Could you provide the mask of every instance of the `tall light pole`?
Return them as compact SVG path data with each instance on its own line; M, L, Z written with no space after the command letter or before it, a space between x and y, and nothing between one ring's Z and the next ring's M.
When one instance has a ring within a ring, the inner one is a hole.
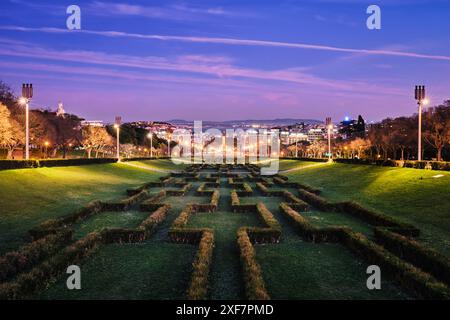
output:
M153 151L152 148L153 150L152 142L153 138L153 134L151 131L150 134L149 132L147 136L150 140L150 156L152 159L153 155Z
M327 117L326 119L326 123L328 135L328 161L330 162L332 161L331 144L331 130L333 129L333 125L331 121L331 117Z
M26 129L25 140L26 145L25 148L25 159L29 161L29 102L31 99L33 95L33 88L32 84L25 84L25 82L22 86L22 93L21 104L25 104L25 109L26 107L25 114L25 120L26 124L25 125Z
M420 85L415 87L415 99L417 100L418 106L418 154L417 158L419 162L420 161L422 160L422 109L423 105L426 105L427 103L425 92L425 86L420 86Z
M119 163L120 161L120 132L121 118L120 116L116 116L115 121L114 127L116 130L116 138L117 144L116 148L117 156L116 154L117 160Z

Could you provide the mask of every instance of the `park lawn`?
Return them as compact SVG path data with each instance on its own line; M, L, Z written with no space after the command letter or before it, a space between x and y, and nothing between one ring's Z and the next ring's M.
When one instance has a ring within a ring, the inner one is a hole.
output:
M45 168L10 170L0 171L0 254L14 249L23 244L23 237L29 229L46 220L70 213L76 209L95 199L106 200L120 199L126 197L126 189L150 181L154 181L166 173L150 171L155 167L162 167L167 168L171 162L167 160L151 160L149 170L133 167L123 163Z
M283 171L290 170L294 171L298 169L300 169L304 167L315 166L323 166L327 164L323 162L306 161L302 161L287 159L283 159L279 161L279 171Z
M358 202L365 206L375 209L397 218L402 221L411 223L421 229L422 233L420 240L426 244L433 247L445 255L450 256L450 172L421 170L405 168L384 167L365 165L329 164L324 166L310 167L285 174L293 181L301 182L322 189L322 196L332 201L353 200ZM433 178L437 175L443 175L439 178Z

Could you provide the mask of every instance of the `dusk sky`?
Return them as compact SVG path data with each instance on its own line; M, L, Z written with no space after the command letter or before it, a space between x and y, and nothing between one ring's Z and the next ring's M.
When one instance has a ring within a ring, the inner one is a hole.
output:
M450 0L387 0L383 1L339 0L269 1L265 0L127 1L44 1L0 0L0 78L20 94L21 82L32 82L36 90L32 106L56 108L58 101L63 101L66 111L90 120L112 121L115 115L121 115L125 121L182 119L191 120L215 120L288 118L323 119L330 115L336 122L345 116L356 117L360 114L371 122L390 116L409 115L417 111L412 90L416 84L426 84L431 105L450 98ZM369 30L366 26L367 6L374 3L381 7L382 30ZM76 3L81 9L81 30L67 30L66 25L66 7Z

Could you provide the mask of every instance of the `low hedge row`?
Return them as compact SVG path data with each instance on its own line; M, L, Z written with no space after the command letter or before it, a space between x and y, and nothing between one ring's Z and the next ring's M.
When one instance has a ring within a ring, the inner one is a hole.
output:
M423 161L403 160L405 161L399 160L382 160L360 159L334 159L335 162L349 164L375 165L381 166L402 167L406 168L425 169L429 168L433 170L437 170L450 171L450 162L438 161Z
M94 164L98 164L113 163L117 162L117 158L90 158L92 159L84 158L79 158L75 159L57 159L35 160L0 160L0 170L13 169L34 168L45 167L68 166L73 166Z
M256 184L256 188L261 191L262 194L266 196L269 196L270 192L268 188L261 182L257 182Z
M413 293L427 299L450 299L450 290L445 284L438 281L432 276L415 267L411 264L404 261L368 239L362 234L351 231L351 229L342 227L318 228L313 226L303 217L297 212L283 202L280 206L281 211L289 217L294 222L303 238L308 241L319 242L336 242L340 243L357 255L361 257L370 263L378 265L384 271L395 279L401 285Z
M390 230L404 235L416 237L420 235L420 230L409 224L401 222L385 214L364 208L358 203L351 201L335 203L331 203L319 196L303 189L299 189L299 197L321 210L326 211L333 211L351 214L368 223L377 226L384 226L389 227Z
M284 192L283 190L283 196L287 203L288 202L291 206L294 205L296 210L306 211L308 208L309 207L307 203L295 196L289 191L285 190Z
M259 265L256 260L256 254L247 232L246 228L242 228L238 230L237 237L237 241L240 252L240 258L242 266L246 291L246 295L249 300L266 300L270 299L270 297L266 290L264 281L262 275L261 269Z
M201 183L199 187L197 188L196 193L197 195L201 196L208 195L212 195L214 191L215 190L207 189L206 183Z
M104 210L104 206L102 202L97 200L89 203L85 206L79 209L72 213L56 219L51 219L47 220L35 227L28 231L28 237L30 241L34 241L50 234L54 234L58 232L63 228L71 225L88 218L103 211Z
M193 185L189 183L185 183L183 187L182 187L178 190L166 190L166 195L169 196L184 196L186 192L190 191L189 190L192 186Z
M303 183L298 183L297 181L297 187L301 189L303 189L311 193L318 195L321 193L321 190L317 188L311 186Z
M50 281L64 273L69 265L78 265L89 256L96 251L102 244L102 239L100 233L94 232L90 234L67 247L59 253L53 256L36 266L28 272L21 274L13 281L0 284L0 300L29 298L34 292L47 286Z
M303 189L298 190L300 198L317 208L324 211L332 211L334 208L333 204L329 202L325 199L315 194L310 192Z
M210 200L209 204L200 204L194 203L196 204L191 204L192 207L194 212L207 212L211 213L216 211L217 210L220 198L220 191L216 189L213 193Z
M341 243L349 249L355 254L363 258L370 263L378 265L383 271L390 275L403 287L413 293L425 299L429 299L450 300L450 289L444 283L440 282L430 275L415 267L411 264L402 260L385 249L366 238L364 235L346 229L341 235Z
M278 235L278 239L276 240L279 240L279 236L281 236L281 227L279 223L274 217L272 214L262 202L258 202L256 206L257 213L259 214L261 218L264 222L269 228L274 230L274 232Z
M207 295L208 287L208 278L212 262L213 251L214 245L214 233L210 230L204 230L200 241L199 246L193 265L193 270L189 287L187 291L187 298L191 300L195 300L206 299Z
M162 205L149 215L136 229L116 228L107 228L102 230L101 233L102 240L104 244L117 243L137 243L142 242L150 238L150 237L155 231L157 226L161 224L165 219L170 209L170 205Z
M382 226L389 227L391 230L404 235L416 237L420 236L420 230L413 226L409 224L401 222L385 214L372 210L363 207L359 204L355 202L352 201L348 202L340 202L334 204L335 211L340 212L348 213L355 216L368 223L377 226Z
M72 240L73 231L69 229L65 228L54 234L50 234L25 245L15 251L9 252L0 257L0 283L11 279L15 277L19 274L29 269L45 259L56 253L58 251Z
M238 195L241 196L251 196L253 192L252 188L251 187L248 183L244 182L242 186L243 189L241 189L237 190Z
M133 205L149 197L149 192L146 190L142 190L142 191L125 199L115 202L102 202L102 211L123 211L127 210Z
M166 190L162 190L157 193L157 194L141 203L140 206L140 210L143 211L153 211L159 208L162 204L163 199L167 196Z
M376 242L388 250L402 259L407 261L425 271L431 274L436 278L442 281L449 286L450 284L450 260L433 249L427 248L418 242L401 235L391 232L387 229L377 227L374 231Z
M316 243L327 242L338 242L340 237L340 233L344 227L336 227L318 228L314 226L305 218L295 210L288 204L283 202L279 206L282 212L293 222L302 238L308 241Z

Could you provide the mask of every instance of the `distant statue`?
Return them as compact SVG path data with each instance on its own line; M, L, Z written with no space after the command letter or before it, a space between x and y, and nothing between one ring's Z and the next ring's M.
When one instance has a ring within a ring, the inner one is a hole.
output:
M60 102L59 101L57 110L56 115L59 117L63 117L64 119L65 115L65 111L63 105L63 104L64 103Z

